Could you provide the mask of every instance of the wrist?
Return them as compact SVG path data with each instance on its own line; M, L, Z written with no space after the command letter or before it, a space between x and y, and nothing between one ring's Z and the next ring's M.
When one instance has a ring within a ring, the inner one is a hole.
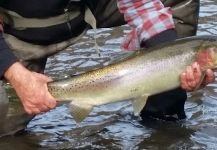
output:
M145 47L147 48L158 45L159 44L166 42L172 41L177 39L177 34L175 30L176 29L168 29L170 30L166 30L154 36L149 39L144 41L144 39L141 43L141 47Z
M16 83L22 82L22 79L28 77L30 74L29 75L30 71L25 68L21 63L17 62L14 63L5 71L4 76L6 80L9 80L7 81L13 85L11 86L15 86L18 84Z

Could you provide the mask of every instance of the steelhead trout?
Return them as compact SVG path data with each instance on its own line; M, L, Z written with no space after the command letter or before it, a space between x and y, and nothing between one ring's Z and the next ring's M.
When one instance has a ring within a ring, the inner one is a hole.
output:
M138 115L145 105L148 97L152 95L167 91L176 88L180 86L180 75L186 68L189 65L196 61L199 63L204 70L208 68L214 69L217 64L217 37L211 36L199 36L197 37L192 37L180 39L175 41L163 44L149 49L141 50L135 55L118 63L113 64L100 69L95 70L67 79L48 83L49 92L59 101L71 101L70 105L71 107L70 111L76 122L80 122L88 116L94 106L96 106L126 100L132 100L135 115Z

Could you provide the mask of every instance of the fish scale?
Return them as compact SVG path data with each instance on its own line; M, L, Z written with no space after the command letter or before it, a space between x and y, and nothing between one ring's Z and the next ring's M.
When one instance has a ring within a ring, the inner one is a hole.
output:
M76 122L80 122L86 118L95 105L96 106L127 100L132 100L134 111L134 113L138 115L145 105L148 97L152 95L160 93L176 88L181 85L179 79L181 74L185 69L185 68L196 61L199 63L204 62L200 64L202 68L210 68L212 69L216 67L217 59L217 36L197 36L175 40L177 41L165 43L149 49L142 49L129 58L108 66L82 74L71 78L58 81L55 81L48 83L48 90L58 101L71 101L70 106L70 111ZM204 57L205 53L206 57ZM209 59L205 58L209 57Z

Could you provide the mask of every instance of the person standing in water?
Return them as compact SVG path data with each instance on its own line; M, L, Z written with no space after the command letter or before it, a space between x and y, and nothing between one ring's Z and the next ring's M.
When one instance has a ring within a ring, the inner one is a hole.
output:
M170 7L165 7L160 0L105 0L101 1L97 0L36 0L4 0L0 2L0 16L1 20L0 31L0 74L1 78L5 78L14 88L27 114L34 115L48 111L56 107L56 101L48 91L47 84L51 79L47 76L43 74L47 58L75 43L93 25L88 17L94 17L96 20L96 28L119 26L128 23L132 30L126 37L121 47L129 50L136 49L140 47L144 47L148 48L164 42L175 40L177 37L177 33L173 19L173 15ZM178 119L185 119L184 105L186 98L186 91L191 91L199 84L198 79L202 77L199 64L191 64L183 73L180 78L182 83L180 88L150 97L146 105L141 114L142 118L149 116L163 118L168 115L177 115ZM190 11L189 15L194 16L198 15L199 2L191 2L188 0L183 4L188 6L185 11L188 12L187 8L193 9L193 13ZM205 85L214 81L214 74L212 70L207 70L204 82ZM195 23L189 31L187 27L181 31L191 34L195 34L196 28ZM179 1L171 1L163 1L173 4L179 3ZM192 21L197 22L197 17ZM162 101L167 105L162 105ZM193 6L197 6L195 9Z

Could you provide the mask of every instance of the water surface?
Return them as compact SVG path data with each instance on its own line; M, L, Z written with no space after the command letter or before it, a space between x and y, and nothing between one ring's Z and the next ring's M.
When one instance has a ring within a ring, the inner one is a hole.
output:
M217 145L217 84L213 83L204 89L192 94L188 93L188 100L185 107L187 119L179 122L168 122L157 120L148 121L147 123L141 123L140 118L136 117L132 114L132 108L129 102L123 102L99 107L95 108L88 118L78 126L68 111L67 104L61 105L47 113L36 116L28 125L25 133L15 136L9 136L0 138L0 150L30 150L77 149L81 150L88 149L104 149L125 150L152 149L150 150L175 149L191 149L195 150L200 149L216 149ZM120 50L119 45L123 37L124 33L128 32L126 25L121 27L101 29L97 29L97 40L101 53L101 57L96 53L94 45L94 32L90 31L80 40L74 45L62 52L50 58L46 67L46 73L55 79L63 78L82 73L88 70L108 65L113 60L110 58L117 58L124 53ZM199 22L198 35L210 35L217 34L217 1L213 0L203 0L201 3L200 18Z

